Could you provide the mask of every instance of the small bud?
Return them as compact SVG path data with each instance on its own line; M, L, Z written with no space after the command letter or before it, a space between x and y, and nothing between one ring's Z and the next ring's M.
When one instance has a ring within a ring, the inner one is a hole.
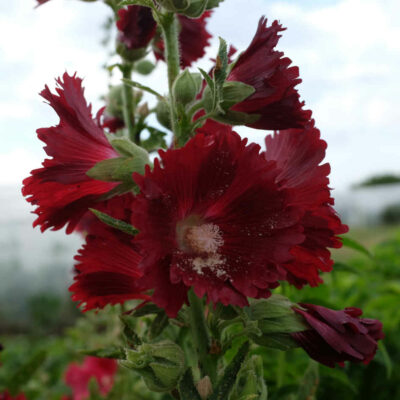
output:
M148 388L153 391L158 392L166 392L175 388L184 371L185 367L184 354L181 348L173 342L167 340L158 343L150 344L146 343L138 346L137 350L126 349L127 360L121 362L122 365L139 373L143 378Z
M212 394L213 390L212 384L210 379L209 376L206 376L200 380L196 385L197 390L202 400L206 399Z
M192 102L196 97L201 88L202 80L200 73L190 73L188 69L185 69L176 79L173 85L173 92L175 100L183 105L187 105L187 104Z
M160 124L168 129L171 129L170 107L167 101L166 100L162 100L160 101L159 101L156 107L156 115L157 119Z
M158 0L158 3L167 10L173 12L180 12L184 10L189 7L190 3L190 0Z
M148 60L141 60L135 64L135 71L143 75L147 75L151 73L154 70L155 66L153 63Z
M138 107L137 112L141 117L146 118L149 114L149 108L147 102L144 103Z

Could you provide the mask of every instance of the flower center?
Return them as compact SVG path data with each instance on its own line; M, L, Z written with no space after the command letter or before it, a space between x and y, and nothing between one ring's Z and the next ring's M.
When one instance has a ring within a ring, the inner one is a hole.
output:
M194 226L187 228L184 238L187 246L196 253L202 253L213 254L217 253L218 249L222 246L224 242L219 228L217 225L210 223L198 226Z
M199 275L203 275L205 269L213 273L218 277L226 277L228 273L224 270L225 258L218 252L224 243L222 233L218 225L211 223L203 223L199 217L195 216L191 216L177 224L177 239L180 250L184 252L189 256L188 261L192 269Z

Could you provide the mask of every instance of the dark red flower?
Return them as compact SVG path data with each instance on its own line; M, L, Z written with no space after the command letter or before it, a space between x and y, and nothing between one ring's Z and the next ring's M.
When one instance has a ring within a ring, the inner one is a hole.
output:
M132 223L140 231L135 240L142 249L144 257L140 264L146 284L154 287L153 301L173 317L186 299L187 289L192 286L199 298L207 294L209 301L242 306L247 305L247 297L269 297L271 288L278 286L278 280L285 278L286 272L282 265L292 259L291 249L304 241L300 221L304 213L303 207L293 204L293 194L278 181L280 172L275 161L266 161L257 144L248 145L235 133L222 130L215 134L198 134L183 148L160 153L161 164L157 159L152 171L148 167L144 176L134 174L134 179L142 191L135 199L132 210Z
M37 2L37 6L36 7L40 6L40 5L44 4L49 1L51 0L36 0Z
M72 400L83 400L88 399L90 395L89 388L89 383L92 378L95 378L98 384L101 395L106 395L111 390L114 383L114 376L117 371L117 364L116 360L93 357L85 357L83 364L81 365L74 363L70 364L65 374L65 382L73 390L73 395Z
M51 93L47 85L41 93L58 114L60 121L56 127L37 129L38 138L46 144L44 148L50 159L46 159L43 163L43 167L32 171L32 175L24 180L22 192L29 202L37 206L35 212L39 217L34 221L34 226L40 225L42 231L52 227L55 231L67 224L67 233L72 232L82 216L101 196L115 187L117 183L97 181L87 176L86 172L98 162L110 158L118 157L116 151L112 148L100 126L99 120L100 114L95 121L91 113L91 106L86 103L81 78L64 73L63 78L57 79L58 86L56 94Z
M300 304L301 308L293 308L297 313L304 317L305 321L309 324L310 328L307 330L290 334L292 338L308 353L310 357L323 364L329 367L334 367L336 363L343 366L345 361L369 363L373 358L377 349L377 341L384 338L382 330L382 323L377 320L361 318L362 310L355 308L347 308L337 311L320 306L309 304Z
M132 236L112 228L99 221L92 213L87 213L80 222L78 229L87 234L86 243L75 258L78 262L75 267L76 271L75 281L69 290L73 293L72 300L79 302L79 305L83 305L85 311L96 308L102 308L109 304L121 303L131 299L150 299L143 293L146 288L139 282L142 274L138 267L141 257L138 253L136 248L131 242ZM131 214L133 194L128 193L98 204L95 208L117 219L129 222Z
M267 160L275 160L281 172L278 176L279 185L287 189L292 194L292 204L303 208L304 212L301 222L305 238L303 242L292 248L291 252L293 259L283 265L288 272L286 280L300 288L307 283L314 287L323 281L319 276L319 271L329 272L333 265L328 247L339 248L342 244L336 235L347 232L348 227L342 224L332 207L334 202L330 194L328 174L331 172L329 164L319 165L325 158L326 142L320 139L320 131L314 127L314 121L310 121L304 129L297 129L282 131L266 138L266 151L265 156Z
M182 15L178 15L178 20L180 25L179 40L179 45L181 53L181 68L189 67L192 63L201 58L205 55L205 49L209 44L209 39L212 37L206 29L206 19L211 16L211 11L206 11L199 19L192 19ZM154 45L154 51L155 57L159 60L164 60L164 48L165 48L163 40L160 38Z
M243 82L254 87L255 91L250 97L232 107L232 110L252 114L257 114L261 117L255 122L248 125L252 128L274 130L303 127L311 117L311 111L303 111L304 102L300 102L298 92L294 87L300 83L298 67L290 66L291 60L283 56L283 52L279 52L274 49L280 37L279 32L285 29L276 21L268 28L266 18L261 18L258 28L253 40L247 49L239 57L226 80Z
M114 133L121 129L125 128L125 123L123 119L116 117L105 115L104 115L102 124L102 128L107 129L108 129L109 132Z
M152 15L151 8L137 5L131 5L126 8L123 8L118 11L118 15L119 19L116 24L118 29L118 40L123 43L130 50L134 50L147 47L147 46L155 34L157 25Z

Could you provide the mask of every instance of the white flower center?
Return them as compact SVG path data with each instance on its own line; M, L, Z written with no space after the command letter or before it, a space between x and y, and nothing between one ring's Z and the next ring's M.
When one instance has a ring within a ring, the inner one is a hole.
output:
M201 253L216 254L218 250L224 243L219 227L217 225L210 223L197 226L193 226L187 229L185 237L186 244L196 253Z

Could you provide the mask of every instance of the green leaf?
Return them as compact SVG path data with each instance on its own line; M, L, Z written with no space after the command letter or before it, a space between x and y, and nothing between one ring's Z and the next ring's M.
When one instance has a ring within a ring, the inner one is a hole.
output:
M215 87L214 83L212 79L208 73L202 69L200 68L198 68L200 72L205 80L207 84L210 88L213 91Z
M339 271L338 272L344 271L342 272L349 272L353 273L357 275L360 275L361 271L353 266L340 262L336 262L333 266L333 271L335 272Z
M47 352L44 350L40 350L29 358L27 362L20 366L15 372L8 383L8 388L12 394L16 394L18 392L22 385L26 384L32 377L44 362L47 356Z
M121 220L116 219L104 213L90 207L90 211L92 211L100 221L113 228L121 231L127 234L134 236L138 233L138 230L136 229L131 225Z
M359 252L371 258L372 258L372 254L361 244L355 240L348 237L341 236L340 239L342 242L343 246L350 248Z
M123 82L127 85L147 92L152 94L156 96L157 98L162 99L163 97L161 94L154 90L149 87L143 85L138 82L127 79L122 79Z
M390 379L392 374L393 368L393 364L389 354L384 343L381 340L378 345L380 353L381 353L383 362L385 366L387 379Z
M234 386L237 376L246 357L249 350L250 346L247 340L239 349L237 353L231 362L226 368L222 377L218 383L213 393L208 400L225 400L229 398L229 395Z
M195 386L191 369L189 368L188 368L183 376L180 381L178 387L179 392L181 400L201 400L200 396Z
M219 43L219 48L216 60L216 65L214 70L214 74L215 82L217 88L222 88L227 76L228 62L227 44L225 40L220 37L219 39L220 45Z
M97 357L101 358L120 359L124 359L125 357L125 352L123 348L121 347L110 347L112 348L108 348L93 350L82 350L79 352L85 355Z
M221 3L225 0L208 0L207 6L206 8L207 10L218 7L220 3Z
M249 114L242 112L230 110L226 110L223 114L219 114L213 118L218 121L226 124L235 125L248 125L253 123L259 120L260 116L260 114Z
M149 315L153 314L157 314L163 311L163 309L159 308L159 307L152 303L146 303L146 304L139 308L134 311L131 315L133 317L140 317Z
M315 399L315 395L317 390L317 388L319 381L319 366L317 362L310 360L309 365L303 377L297 393L296 400L310 400Z

